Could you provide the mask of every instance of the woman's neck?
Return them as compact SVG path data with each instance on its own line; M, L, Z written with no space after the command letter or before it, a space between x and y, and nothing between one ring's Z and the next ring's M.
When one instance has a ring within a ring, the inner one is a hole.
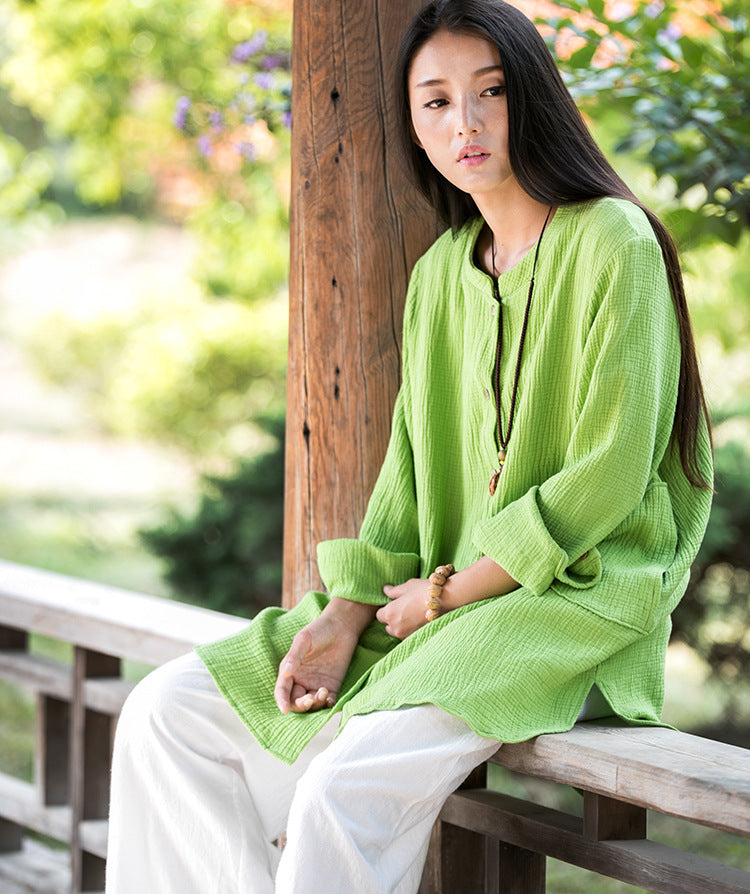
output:
M481 198L473 197L486 223L477 241L476 254L478 263L484 270L492 275L499 275L513 268L531 250L538 240L550 207L533 199L524 192L505 203L483 203Z

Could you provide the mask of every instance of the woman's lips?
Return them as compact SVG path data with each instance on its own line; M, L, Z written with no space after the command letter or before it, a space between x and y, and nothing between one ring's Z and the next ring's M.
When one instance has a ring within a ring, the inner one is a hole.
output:
M460 165L467 166L475 166L481 164L489 157L489 153L481 147L476 145L469 145L462 149L457 160Z
M475 166L484 162L490 155L486 153L481 154L465 156L458 160L460 165L467 166Z

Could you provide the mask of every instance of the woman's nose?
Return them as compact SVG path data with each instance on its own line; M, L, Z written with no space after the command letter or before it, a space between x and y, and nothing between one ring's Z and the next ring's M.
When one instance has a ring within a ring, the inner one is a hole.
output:
M474 104L469 99L459 105L459 113L456 124L458 134L464 136L478 133L482 130L480 117Z

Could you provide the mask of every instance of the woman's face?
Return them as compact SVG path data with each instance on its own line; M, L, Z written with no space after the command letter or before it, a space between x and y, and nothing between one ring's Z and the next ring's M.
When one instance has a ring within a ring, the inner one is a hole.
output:
M452 184L475 197L517 186L508 158L507 102L503 69L497 48L484 39L466 34L438 30L415 55L409 74L408 88L414 137L436 169Z

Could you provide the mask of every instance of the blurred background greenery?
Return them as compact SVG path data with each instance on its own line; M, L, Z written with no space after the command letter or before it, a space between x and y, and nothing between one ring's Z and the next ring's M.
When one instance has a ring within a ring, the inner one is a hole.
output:
M280 598L289 166L291 0L4 0L0 5L0 407L0 557L250 616ZM537 17L596 136L634 190L667 220L681 243L694 323L715 430L717 491L709 528L687 595L675 614L666 714L673 724L746 745L750 744L750 325L750 53L745 0L639 1L518 0L517 4ZM25 707L4 691L0 693L0 739L13 743ZM562 893L581 884L562 869L549 889ZM602 892L628 888L599 882Z

